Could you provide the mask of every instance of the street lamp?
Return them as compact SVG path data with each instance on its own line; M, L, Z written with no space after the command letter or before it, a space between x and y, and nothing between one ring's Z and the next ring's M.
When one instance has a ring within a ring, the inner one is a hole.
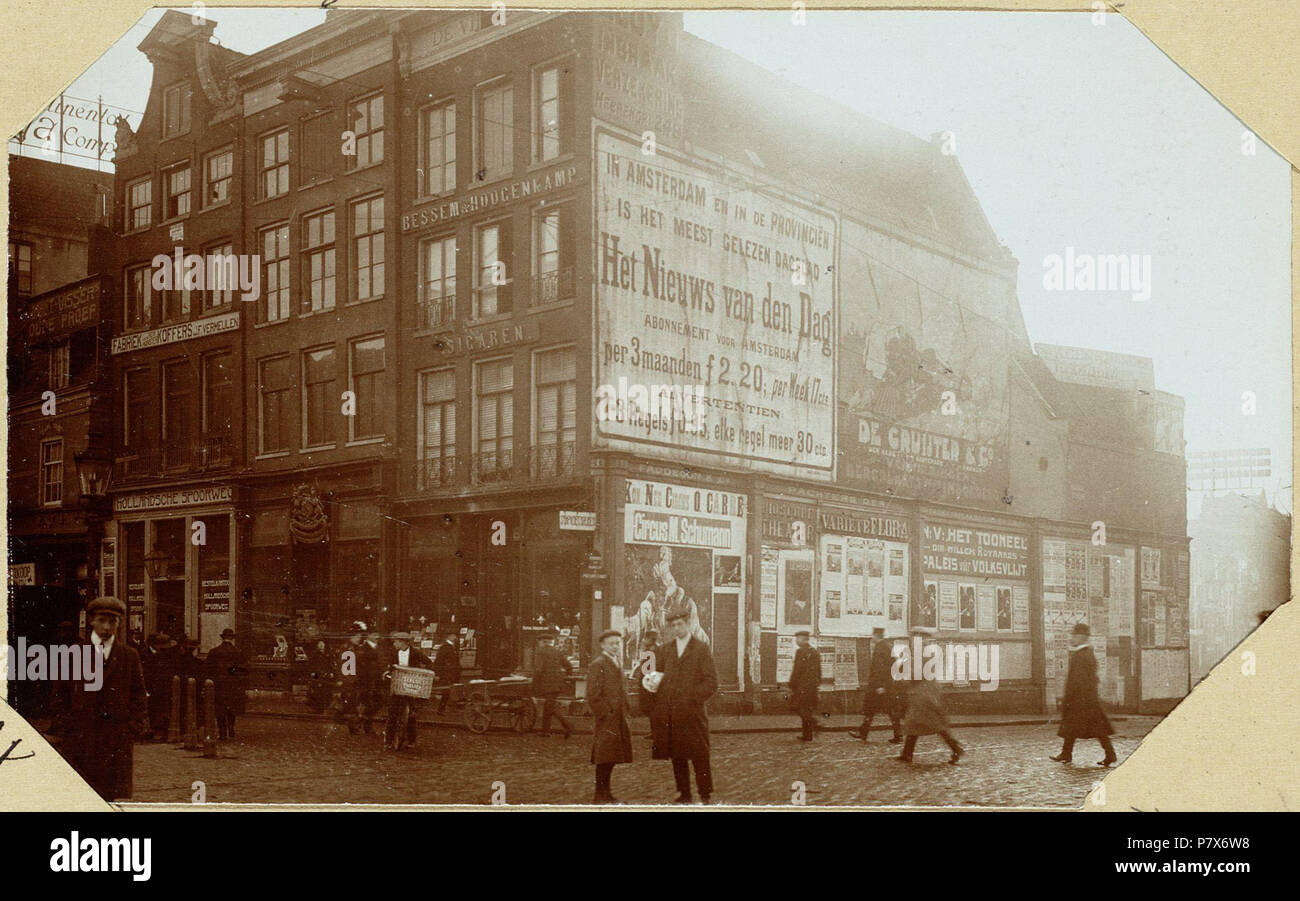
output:
M74 455L74 459L79 486L79 492L84 506L91 507L104 501L107 497L112 475L113 461L108 451L97 447L91 447Z

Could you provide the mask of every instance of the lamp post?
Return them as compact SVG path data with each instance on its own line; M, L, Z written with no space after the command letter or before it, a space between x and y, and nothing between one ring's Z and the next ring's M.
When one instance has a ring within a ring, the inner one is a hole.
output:
M99 559L103 533L103 523L107 513L108 492L111 481L113 465L112 457L107 449L97 445L92 445L73 455L79 488L79 506L86 511L87 533L87 555L86 578L83 590L87 600L98 595L99 587Z

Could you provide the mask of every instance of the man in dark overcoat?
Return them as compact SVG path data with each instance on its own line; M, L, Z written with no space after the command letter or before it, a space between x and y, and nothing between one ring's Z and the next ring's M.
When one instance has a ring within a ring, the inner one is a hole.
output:
M213 680L215 689L215 705L219 740L234 739L236 716L245 712L248 668L244 653L235 644L236 634L233 629L227 628L221 632L221 643L209 651L206 659L207 677ZM202 715L202 682L198 687L200 723Z
M461 681L462 676L457 633L448 631L445 636L436 653L433 666L435 671L435 685L442 686L437 711L440 716L445 712L453 692L453 686Z
M897 759L911 764L918 737L936 733L950 749L949 763L954 765L965 752L962 746L951 733L938 684L935 680L923 677L923 660L911 661L912 678L906 690L906 711L902 725L905 737L902 752ZM927 639L923 649L923 659L934 645Z
M810 631L802 630L795 633L797 648L789 681L791 709L800 716L801 726L800 741L809 742L813 741L818 705L818 690L821 680L821 663L819 651L810 644Z
M671 759L678 793L676 803L691 803L690 768L694 769L697 789L702 801L707 804L713 792L710 758L709 728L705 704L717 691L717 676L708 644L691 635L690 610L675 606L664 616L673 636L656 650L656 671L643 679L642 686L647 695L651 725L653 759Z
M1064 740L1061 752L1050 759L1062 762L1071 762L1074 743L1078 738L1097 738L1105 756L1097 765L1109 768L1117 759L1110 737L1113 730L1101 706L1097 692L1098 680L1096 659L1089 643L1090 629L1086 623L1077 623L1072 630L1074 645L1070 648L1061 723L1057 733Z
M629 705L620 658L621 634L615 630L607 630L599 636L600 654L589 664L586 702L593 718L593 738L591 761L596 767L595 791L592 803L612 803L616 801L611 790L612 770L617 763L632 763L632 744L628 719Z
M572 734L572 727L558 711L558 698L567 688L566 676L571 672L572 666L567 657L555 646L555 635L551 633L540 637L534 660L532 687L534 702L540 700L542 704L540 734L549 737L552 718L557 719L566 739Z
M145 733L148 713L148 699L139 655L118 633L126 614L126 605L114 597L102 597L90 600L87 610L91 631L89 640L78 644L84 664L94 653L98 679L67 680L67 733L60 745L61 754L104 800L129 799L132 793L133 773L133 741Z
M904 699L903 683L893 678L892 669L893 665L892 642L885 639L883 627L874 627L873 632L873 642L869 666L868 682L864 691L862 709L863 721L858 731L849 734L867 742L872 721L877 714L884 714L889 718L893 731L890 743L902 742L901 724Z
M178 673L179 659L179 649L166 633L153 633L140 653L141 663L149 699L149 736L155 741L166 741L172 698L172 679Z

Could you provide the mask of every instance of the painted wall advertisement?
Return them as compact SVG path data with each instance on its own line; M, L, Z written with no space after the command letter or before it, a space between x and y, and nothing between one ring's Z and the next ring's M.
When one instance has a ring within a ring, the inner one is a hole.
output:
M912 625L944 631L973 632L1025 633L1029 631L1027 586L1022 582L1029 576L1029 537L1020 533L976 528L966 525L928 521L922 524L921 565L926 577L915 601Z
M640 651L653 649L650 633L657 633L657 644L668 640L670 630L664 616L670 608L682 607L688 610L693 637L711 644L720 679L726 684L740 681L743 657L742 602L745 590L746 496L729 492L683 485L628 479L624 510L624 648ZM625 661L630 669L636 666L638 653L626 653Z
M632 446L639 452L829 480L835 461L838 219L823 210L783 199L730 170L703 168L659 145L653 155L643 154L641 143L599 130L596 142L596 217L597 347L596 436L605 446Z

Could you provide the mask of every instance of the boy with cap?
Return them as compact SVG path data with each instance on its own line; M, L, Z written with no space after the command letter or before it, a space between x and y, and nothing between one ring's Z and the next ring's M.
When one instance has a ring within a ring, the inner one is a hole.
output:
M607 630L599 636L600 653L590 663L588 676L587 703L593 717L593 738L591 761L596 767L596 781L593 803L612 803L616 801L611 792L612 770L616 764L633 762L630 729L627 718L629 706L620 659L621 634L615 630Z
M390 690L388 701L388 714L384 737L384 750L400 751L405 747L416 747L417 731L414 704L415 699L409 696L393 694ZM409 632L396 632L391 636L392 647L387 654L384 678L391 679L391 667L398 666L433 670L433 665L426 655L411 645L412 637Z
M671 759L678 795L674 803L691 803L690 768L694 768L697 788L702 802L709 803L713 788L711 773L709 727L705 704L717 691L717 677L709 645L692 634L690 609L680 606L669 609L664 618L671 632L670 639L656 650L655 665L658 672L647 675L641 682L650 713L652 740L652 759Z
M1075 644L1069 649L1069 663L1062 706L1062 721L1057 733L1064 740L1061 752L1049 759L1065 763L1071 762L1074 743L1079 738L1097 738L1103 750L1104 757L1097 765L1108 767L1118 760L1109 736L1113 730L1101 706L1097 693L1098 680L1096 659L1089 643L1090 629L1086 623L1077 623L1071 631Z

